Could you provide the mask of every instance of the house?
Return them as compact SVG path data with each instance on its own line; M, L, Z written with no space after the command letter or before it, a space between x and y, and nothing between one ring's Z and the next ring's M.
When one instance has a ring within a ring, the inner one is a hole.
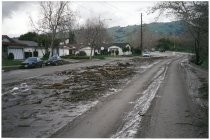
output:
M110 44L108 48L108 52L111 52L111 55L132 55L131 48L130 44L128 43L112 43L114 44Z
M70 47L69 47L65 45L59 45L58 47L53 49L53 55L65 56L70 54Z
M79 51L80 53L82 51L86 53L87 56L90 56L91 54L91 47L89 46L84 46L80 48ZM94 50L92 50L92 56L94 56ZM75 53L78 54L78 51Z
M105 55L109 54L114 55L132 55L131 48L130 44L128 43L114 43L108 44L102 43L104 44L101 44L94 48L92 52L92 56L96 54L100 54ZM89 55L90 57L91 51L91 47L88 45L81 45L77 51L76 52L77 55L80 51L84 51L88 57Z
M32 56L39 57L43 57L43 56L45 53L45 49L38 46L38 43L37 43L33 41L27 41L15 39L10 38L6 35L2 35L2 53L2 57L6 59L10 52L11 53L14 55L14 59L18 59L20 60L25 59Z
M13 53L14 57L14 59L24 59L23 50L25 46L26 48L26 45L24 44L18 43L14 41L14 40L10 38L6 35L2 35L2 58L7 58L7 57L9 53Z
M80 51L81 52L85 52L87 56L90 56L91 54L91 47L88 45L79 44L81 45L77 45L75 55L78 55ZM94 56L94 50L92 50L92 56Z
M43 57L43 56L45 53L45 49L38 46L38 43L33 41L29 41L14 39L14 41L19 43L27 45L26 46L26 48L25 46L23 50L24 52L24 57L25 59L29 57L41 57L39 58Z

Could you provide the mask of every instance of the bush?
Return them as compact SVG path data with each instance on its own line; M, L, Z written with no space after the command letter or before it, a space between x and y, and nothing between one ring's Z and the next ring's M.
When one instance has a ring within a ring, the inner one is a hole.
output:
M42 56L42 60L48 60L50 53L45 53L43 57Z
M61 56L61 58L68 59L79 59L77 60L84 59L89 59L89 56L77 56L68 55L64 56Z
M116 55L119 55L119 51L117 51L119 50L115 51Z
M13 53L9 53L8 58L10 60L14 60L14 54Z
M132 52L135 56L135 53L137 55L141 55L141 49L139 48L134 48L133 47Z
M87 56L86 52L82 51L81 51L76 55L79 56Z
M109 53L107 49L103 49L105 50L101 50L101 55L109 55L110 53L110 51Z
M94 56L97 56L99 54L96 52L94 52Z
M124 52L126 52L130 51L129 47L125 47L121 50Z

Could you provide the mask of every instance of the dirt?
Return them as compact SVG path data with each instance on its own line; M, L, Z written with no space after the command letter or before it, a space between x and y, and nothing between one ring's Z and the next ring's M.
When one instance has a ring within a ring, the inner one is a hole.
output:
M138 72L142 72L147 68L136 68L140 65L148 65L162 58L150 58L146 59L138 58L127 61L117 61L116 63L108 64L101 66L93 66L85 67L73 70L66 70L61 72L57 72L53 74L48 74L38 77L10 83L2 85L2 137L48 137L83 113L88 110L97 103L98 99L110 94L117 92L122 85L124 84Z

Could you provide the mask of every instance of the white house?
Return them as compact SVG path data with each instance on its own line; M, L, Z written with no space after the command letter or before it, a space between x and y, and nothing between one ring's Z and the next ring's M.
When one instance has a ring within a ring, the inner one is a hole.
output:
M24 58L30 57L34 56L32 57L41 57L39 58L43 57L43 56L45 53L45 49L38 46L38 43L37 43L33 41L29 41L14 39L16 43L17 42L23 44L24 44L27 46L23 48L24 56Z
M111 55L132 55L131 48L130 44L128 43L114 43L110 44L102 44L95 48L94 49L92 52L92 56L94 56L95 53L99 54L103 51L106 50L106 51L111 53ZM79 54L79 52L84 51L88 57L89 56L91 55L91 47L89 46L80 46L80 47L76 52L75 54Z
M2 35L2 54L3 58L7 58L7 57L11 52L14 56L14 59L25 59L32 56L41 57L45 54L45 49L43 48L38 47L38 43L37 43L33 41L25 41L16 39L12 39L10 38L6 35Z
M130 44L128 43L112 43L114 44L110 44L108 48L108 52L111 52L111 55L128 55L132 55L131 48ZM118 51L118 54L117 53Z
M70 54L70 48L68 46L62 45L63 46L58 46L58 48L54 48L53 50L53 54L56 54L60 56L65 56Z
M83 51L84 52L85 52L87 56L90 56L91 54L91 47L87 46L84 47L84 46L80 48L75 52L76 55L80 53L79 52ZM94 50L92 50L92 56L94 56Z

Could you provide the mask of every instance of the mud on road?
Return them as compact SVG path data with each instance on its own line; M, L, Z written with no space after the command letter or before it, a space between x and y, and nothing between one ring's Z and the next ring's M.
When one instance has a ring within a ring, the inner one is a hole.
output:
M100 98L104 98L120 90L120 87L127 83L131 77L138 73L143 73L146 69L151 67L153 64L158 63L161 58L133 58L127 61L117 61L111 64L106 64L102 66L93 66L59 72L17 82L14 82L2 85L2 137L49 137L64 126L88 110L96 104Z

